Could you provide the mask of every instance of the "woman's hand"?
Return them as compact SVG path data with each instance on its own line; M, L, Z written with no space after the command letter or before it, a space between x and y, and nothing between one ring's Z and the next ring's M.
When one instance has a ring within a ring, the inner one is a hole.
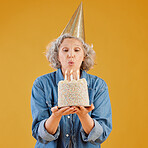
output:
M74 114L76 111L75 107L63 107L59 109L58 108L56 105L55 107L53 107L51 108L52 114L56 117L62 117L64 115Z
M60 121L62 116L65 115L71 114L75 113L75 109L72 107L64 107L60 109L59 110L57 106L51 108L52 114L47 120L46 119L45 126L46 130L51 134L55 134L55 132L56 132Z
M75 112L79 117L83 117L88 113L94 109L94 105L92 103L91 106L86 108L83 106L75 107L76 112L75 110Z
M94 120L90 117L88 113L94 109L94 105L92 103L91 106L86 108L82 106L76 107L76 111L75 112L78 116L82 125L83 128L86 134L89 134L92 129L94 126Z
M88 112L92 111L94 109L94 105L92 103L91 106L86 108L82 106L76 107L77 106L67 107L63 107L59 109L58 108L57 106L51 108L52 114L45 123L45 127L49 133L54 134L56 131L59 124L60 120L63 115L74 114L75 112L78 116L81 122L83 128L86 133L89 134L89 133L92 129L94 126L94 122L92 118L88 115Z

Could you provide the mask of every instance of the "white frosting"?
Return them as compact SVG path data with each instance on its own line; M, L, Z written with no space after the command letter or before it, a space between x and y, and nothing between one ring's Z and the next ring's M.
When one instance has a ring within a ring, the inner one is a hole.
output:
M60 81L58 84L58 105L59 107L68 106L81 106L79 105L85 106L89 106L89 98L88 93L87 82L85 78L82 78L82 79L69 81L68 80Z

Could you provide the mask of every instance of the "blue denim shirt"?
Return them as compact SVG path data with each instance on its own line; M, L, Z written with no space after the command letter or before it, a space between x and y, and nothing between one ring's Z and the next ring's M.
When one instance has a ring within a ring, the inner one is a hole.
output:
M112 116L111 105L107 85L104 80L96 76L88 74L84 71L82 71L81 78L85 78L87 82L88 87L89 99L89 103L92 104L93 102L95 109L88 113L94 121L95 124L94 127L88 135L87 135L83 129L80 121L77 114L64 115L61 119L56 133L52 135L48 133L44 126L45 121L49 118L52 113L51 108L58 105L58 81L64 80L61 69L58 69L57 71L43 75L39 77L34 81L32 89L31 102L31 108L33 120L32 125L32 133L33 137L37 140L35 147L38 148L68 148L69 143L71 139L71 144L73 148L100 148L100 144L106 140L110 133L112 129Z

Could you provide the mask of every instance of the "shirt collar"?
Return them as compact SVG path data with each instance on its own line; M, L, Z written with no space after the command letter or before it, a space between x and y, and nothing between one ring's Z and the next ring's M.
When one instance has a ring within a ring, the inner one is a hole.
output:
M59 68L56 72L56 83L58 86L59 81L64 80L64 79L61 68ZM85 78L87 82L88 87L89 86L89 82L90 82L88 74L83 70L82 71L80 79Z

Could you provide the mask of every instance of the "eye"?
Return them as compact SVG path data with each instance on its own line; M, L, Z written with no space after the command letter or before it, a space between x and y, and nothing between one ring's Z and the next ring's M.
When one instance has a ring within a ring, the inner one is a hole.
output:
M64 48L62 49L64 52L68 52L68 48Z
M74 49L76 53L77 52L80 51L80 47L79 49L78 47Z

